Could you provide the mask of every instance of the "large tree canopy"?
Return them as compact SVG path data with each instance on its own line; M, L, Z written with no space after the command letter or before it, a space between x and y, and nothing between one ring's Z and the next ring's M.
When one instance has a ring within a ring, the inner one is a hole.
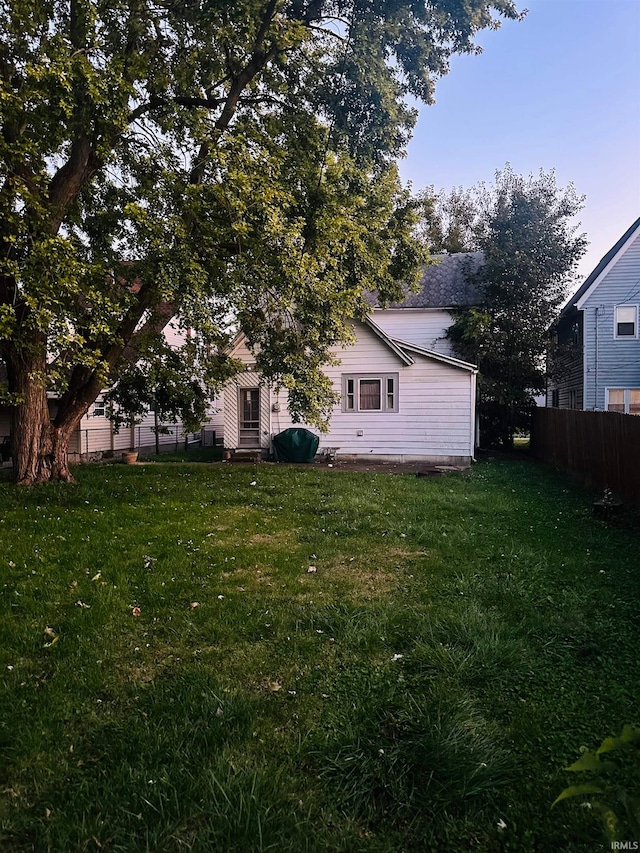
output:
M405 101L408 95L428 102L453 53L475 51L474 33L518 14L511 0L237 0L2 0L0 11L0 353L9 378L4 400L13 406L14 472L19 483L68 478L67 447L72 429L103 387L116 380L124 364L137 360L137 340L146 340L172 314L199 334L202 374L213 388L233 369L219 353L232 316L258 352L260 370L289 389L292 411L320 423L332 400L321 370L332 345L349 339L348 318L363 313L362 291L374 287L384 296L398 295L398 282L411 277L420 259L415 233L415 204L399 184L393 163L407 141L415 116ZM47 407L47 388L58 390L59 404L52 422Z
M535 395L545 389L545 357L548 341L548 330L570 286L575 283L576 267L587 246L585 234L579 234L573 219L583 205L572 184L564 188L558 187L554 173L541 171L538 175L519 176L509 166L497 173L494 187L481 185L470 190L457 189L449 193L427 192L427 217L424 228L433 251L482 251L485 262L473 276L477 296L475 304L458 310L455 321L448 334L458 355L479 365L479 410L482 444L512 445L514 430L527 428Z

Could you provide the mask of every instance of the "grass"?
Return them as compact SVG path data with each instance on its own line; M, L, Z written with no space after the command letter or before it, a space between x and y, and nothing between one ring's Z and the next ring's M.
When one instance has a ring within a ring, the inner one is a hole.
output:
M638 533L590 519L590 498L525 459L486 459L467 474L431 479L307 467L174 464L84 466L77 471L78 485L20 489L0 481L0 560L3 582L0 599L0 849L10 851L423 851L427 850L590 851L604 848L596 819L575 801L549 806L570 780L562 768L574 761L581 744L591 746L636 719L637 684L640 680L637 565Z

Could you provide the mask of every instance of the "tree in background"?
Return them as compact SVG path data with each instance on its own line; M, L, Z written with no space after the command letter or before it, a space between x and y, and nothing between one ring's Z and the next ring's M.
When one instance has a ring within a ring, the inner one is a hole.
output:
M14 475L19 483L70 479L66 453L71 433L94 399L137 355L137 339L158 332L170 313L196 332L212 389L228 375L223 352L230 316L247 335L264 376L288 388L292 413L321 425L331 408L332 395L322 371L332 345L350 341L349 318L363 315L363 291L375 288L385 297L399 296L401 280L413 280L422 256L415 232L416 204L400 185L394 163L410 135L415 116L405 100L408 95L430 103L436 79L447 72L451 54L478 51L472 39L479 29L498 26L498 17L518 18L513 0L422 0L241 0L231 3L214 0L8 0L0 5L0 353L9 378L3 401L13 406ZM59 404L51 421L46 398L48 389L58 390Z
M534 395L545 390L545 357L548 341L548 329L576 276L576 267L586 248L586 239L572 222L584 202L572 186L558 188L554 172L541 172L536 176L520 177L508 166L497 173L494 187L481 185L468 192L459 189L450 194L431 192L431 213L424 228L434 249L483 251L484 263L472 277L478 298L474 306L458 310L448 334L456 352L463 358L478 365L480 374L479 391L480 434L483 446L497 445L512 446L514 431L528 428Z

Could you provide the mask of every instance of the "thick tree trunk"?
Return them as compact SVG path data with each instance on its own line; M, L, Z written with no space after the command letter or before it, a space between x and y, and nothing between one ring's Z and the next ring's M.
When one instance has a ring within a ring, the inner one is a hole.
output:
M15 391L20 395L21 401L14 409L12 423L13 478L15 482L24 485L53 481L73 482L68 463L68 452L69 440L78 417L74 422L67 418L63 424L53 424L50 417L44 380L46 364L42 355L33 354L13 360L12 369Z

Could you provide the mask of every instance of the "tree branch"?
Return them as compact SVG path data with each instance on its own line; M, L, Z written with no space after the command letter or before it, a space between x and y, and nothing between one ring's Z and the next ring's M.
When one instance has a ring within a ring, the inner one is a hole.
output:
M49 185L49 198L51 215L49 222L49 229L52 234L57 234L69 206L75 199L83 187L97 172L103 164L102 159L97 156L89 138L85 136L80 136L73 141L69 157L66 162L56 173L52 178Z

